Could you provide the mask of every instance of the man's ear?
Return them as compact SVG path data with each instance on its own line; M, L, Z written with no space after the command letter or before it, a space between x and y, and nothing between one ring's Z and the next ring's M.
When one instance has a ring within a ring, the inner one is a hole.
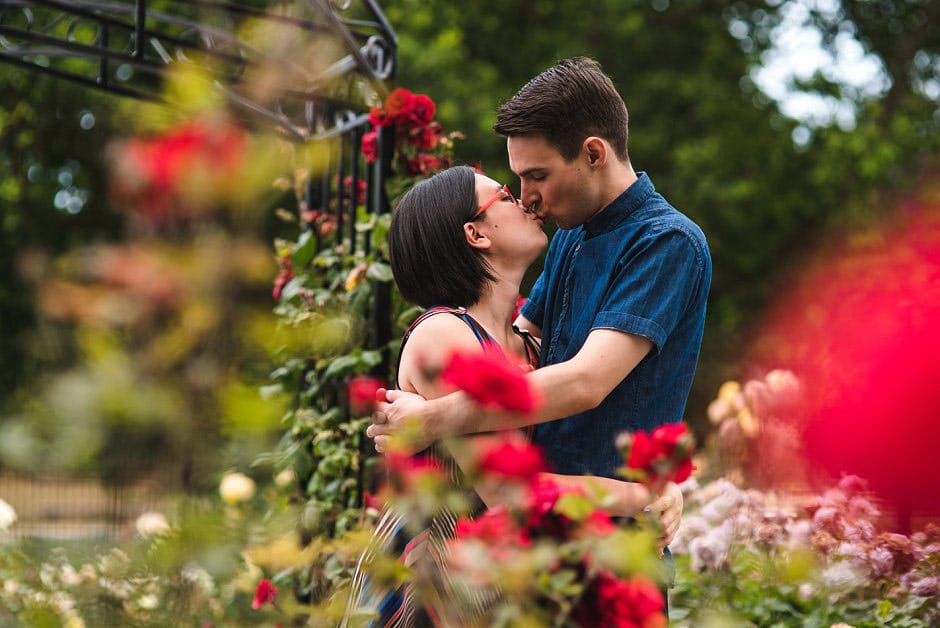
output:
M582 147L582 151L590 168L599 168L606 164L609 154L610 148L607 143L602 138L595 136L590 136L584 140Z
M478 222L466 222L464 226L465 237L470 246L476 249L483 250L487 250L492 246L492 242L484 231L480 229Z

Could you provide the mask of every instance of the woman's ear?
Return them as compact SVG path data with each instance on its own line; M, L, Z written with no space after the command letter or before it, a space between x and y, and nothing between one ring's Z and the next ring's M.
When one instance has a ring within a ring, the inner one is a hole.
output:
M466 239L470 246L476 249L483 250L487 250L492 246L492 242L484 231L480 229L479 223L475 222L468 222L464 224L464 231Z
M590 136L584 140L582 147L582 151L585 156L588 166L592 168L599 168L605 165L608 159L610 148L606 142L601 138L596 136Z

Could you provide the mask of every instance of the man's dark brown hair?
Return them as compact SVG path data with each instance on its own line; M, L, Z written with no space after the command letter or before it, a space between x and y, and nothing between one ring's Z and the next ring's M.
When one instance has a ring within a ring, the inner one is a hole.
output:
M595 60L583 57L564 60L534 77L507 102L500 106L494 130L504 136L543 136L568 162L576 157L585 137L598 136L610 142L618 158L625 162L629 160L627 147L628 127L628 113L624 102L609 77L605 75Z

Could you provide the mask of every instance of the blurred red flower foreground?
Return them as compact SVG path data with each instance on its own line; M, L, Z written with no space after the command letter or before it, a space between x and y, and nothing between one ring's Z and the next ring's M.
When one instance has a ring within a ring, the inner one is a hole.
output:
M134 137L117 146L111 157L114 165L113 192L117 201L130 203L151 221L160 221L175 214L196 212L209 206L241 184L240 175L247 165L248 135L246 131L224 117L203 117L184 122L149 137Z
M265 604L273 602L275 599L278 591L270 579L262 579L256 587L256 590L252 604L253 609L259 609Z
M810 478L828 480L848 473L865 477L874 491L900 514L902 524L908 513L940 516L940 461L937 425L940 418L940 278L940 198L927 203L910 203L903 208L913 217L904 225L887 232L866 234L865 245L842 249L818 266L776 309L761 344L770 355L760 357L792 368L805 386L803 408L787 418L790 433L800 437ZM767 459L781 446L771 438L781 431L763 430L767 438L761 445Z
M517 366L498 353L492 352L454 352L440 375L442 381L462 390L482 406L524 414L529 414L537 408L540 402L537 392L529 383L523 371Z
M649 434L641 430L632 434L624 433L618 437L617 444L626 461L626 475L629 479L641 482L656 491L668 482L680 483L689 478L694 468L691 459L694 452L694 439L684 423L677 423L658 426Z

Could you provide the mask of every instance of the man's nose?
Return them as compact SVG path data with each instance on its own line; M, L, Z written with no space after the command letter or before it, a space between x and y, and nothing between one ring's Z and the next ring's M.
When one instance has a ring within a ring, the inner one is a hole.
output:
M520 189L520 200L525 207L530 207L538 198L537 192L533 186L522 182Z

